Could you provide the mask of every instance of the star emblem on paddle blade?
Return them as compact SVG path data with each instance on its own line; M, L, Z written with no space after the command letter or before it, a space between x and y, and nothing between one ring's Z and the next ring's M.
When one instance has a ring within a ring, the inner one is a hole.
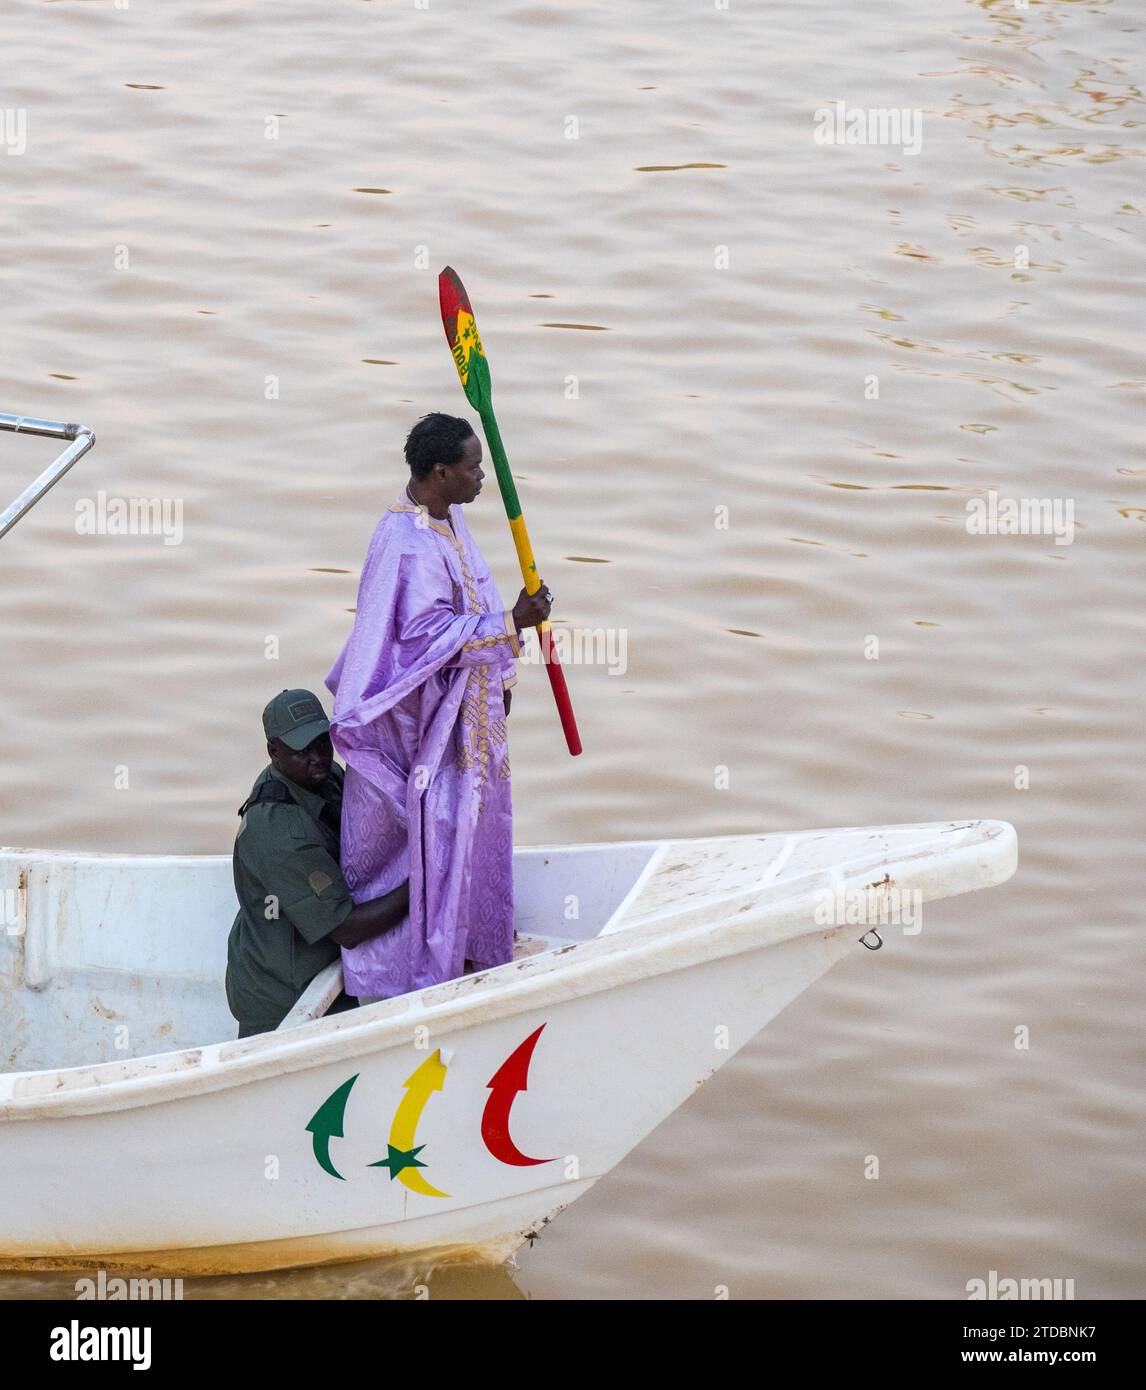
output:
M388 1156L367 1166L382 1167L389 1169L391 1182L406 1168L425 1168L425 1164L418 1160L417 1156L425 1146L419 1145L409 1150L402 1150L388 1143Z

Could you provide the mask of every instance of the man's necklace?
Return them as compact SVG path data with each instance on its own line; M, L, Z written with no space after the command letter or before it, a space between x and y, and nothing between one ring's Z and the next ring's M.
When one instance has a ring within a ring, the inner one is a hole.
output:
M410 486L408 483L405 490L408 499L429 516L433 515L426 504L420 503L410 490ZM452 518L447 507L447 514L444 520L450 527L451 531L454 530Z

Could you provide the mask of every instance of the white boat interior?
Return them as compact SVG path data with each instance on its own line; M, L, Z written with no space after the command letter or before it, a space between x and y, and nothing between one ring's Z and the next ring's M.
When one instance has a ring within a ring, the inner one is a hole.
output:
M237 1035L224 993L227 939L236 910L230 856L138 856L50 853L0 848L0 1072L27 1073L96 1066L225 1043ZM481 980L517 989L523 966L562 969L589 963L584 953L642 950L651 943L734 931L721 951L738 949L736 933L796 908L813 934L812 901L827 890L909 886L930 900L1005 881L1016 861L1015 832L1005 822L971 821L763 834L705 839L517 848L514 855L517 955L534 957L482 973ZM290 1029L319 1018L342 986L337 964L315 979L281 1029ZM450 984L403 998L437 1002ZM686 957L675 949L659 968L682 969Z
M76 855L0 849L0 1006L0 1070L8 1072L76 1067L198 1047L234 1038L238 1028L228 1009L224 992L227 940L236 909L230 856ZM631 844L518 849L514 856L515 928L521 937L517 957L592 938L606 929L662 843L651 841ZM337 965L309 989L294 1022L319 1016L342 988Z

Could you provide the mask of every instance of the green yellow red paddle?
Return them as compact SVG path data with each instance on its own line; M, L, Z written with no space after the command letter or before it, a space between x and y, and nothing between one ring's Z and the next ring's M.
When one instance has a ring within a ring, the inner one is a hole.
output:
M439 298L444 329L463 389L470 404L480 414L527 592L533 595L540 586L540 580L515 485L508 463L493 410L489 367L468 296L456 272L447 266L439 275ZM547 620L538 627L541 650L570 754L581 754L582 748L563 670L553 645L550 625Z

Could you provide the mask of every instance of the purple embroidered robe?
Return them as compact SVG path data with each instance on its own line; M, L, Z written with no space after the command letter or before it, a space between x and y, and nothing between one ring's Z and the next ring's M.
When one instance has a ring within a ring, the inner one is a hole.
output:
M342 819L341 865L354 902L368 901L410 879L410 912L401 925L353 949L343 949L345 988L349 994L390 997L458 977L469 960L481 969L511 961L513 945L512 821L510 771L502 690L514 683L520 637L456 505L449 508L449 521L436 521L403 494L389 507L375 530L363 567L353 631L325 683L334 695L331 737L346 766Z

